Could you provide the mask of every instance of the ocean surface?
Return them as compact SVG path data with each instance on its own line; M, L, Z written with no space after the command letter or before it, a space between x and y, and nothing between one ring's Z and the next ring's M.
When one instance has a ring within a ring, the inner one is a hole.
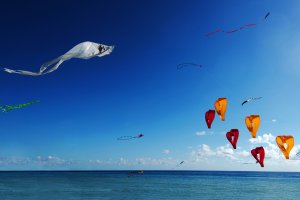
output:
M201 199L248 199L252 200L273 199L300 199L300 173L262 172L236 172L214 171L146 171L142 174L128 175L128 171L45 171L39 172L0 172L0 199L3 200L94 200L133 200L137 199L150 200L164 199L173 200L179 200L188 199L192 200Z

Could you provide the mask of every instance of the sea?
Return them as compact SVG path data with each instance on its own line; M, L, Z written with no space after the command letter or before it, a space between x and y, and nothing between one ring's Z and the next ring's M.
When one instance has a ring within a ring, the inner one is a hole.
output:
M0 172L0 200L172 200L225 199L235 200L246 199L253 200L274 199L291 199L295 200L300 198L300 173L284 172L254 172L220 171L146 171L142 174L129 173L128 171L13 171Z

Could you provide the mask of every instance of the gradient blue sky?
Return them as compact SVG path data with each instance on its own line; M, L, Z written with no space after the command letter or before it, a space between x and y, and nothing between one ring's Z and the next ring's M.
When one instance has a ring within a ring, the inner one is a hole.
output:
M108 45L115 45L114 51L108 56L86 60L75 59L66 62L56 71L45 76L35 77L18 75L1 72L1 104L17 104L38 99L40 103L8 113L1 113L0 169L170 169L182 160L186 161L180 169L260 170L259 165L244 165L240 162L255 162L247 153L254 147L264 145L274 156L267 157L265 170L280 170L295 171L300 170L295 161L284 161L281 154L274 149L274 136L284 134L294 134L296 146L300 141L299 106L300 48L300 1L259 0L247 1L191 1L131 1L114 0L110 1L51 1L46 2L32 1L2 2L0 10L0 53L1 67L38 71L40 65L64 53L78 43L85 41L91 41ZM207 130L203 114L213 107L214 101L220 97L227 97L229 102L225 122L216 117L211 130ZM244 124L244 117L251 114L260 114L262 119L258 135L269 134L257 141L249 141L250 135ZM258 23L258 26L245 29L230 36L221 34L206 38L205 34L218 28L230 30L248 23ZM232 128L240 129L239 148L235 153L227 145L225 133ZM142 139L126 142L115 140L121 135L136 135L141 132L146 136ZM185 68L177 71L176 65L183 62L192 62L202 64L203 68ZM249 97L263 96L263 99L241 107L241 102ZM272 12L267 21L262 21L266 12ZM196 132L202 132L203 136L197 136Z

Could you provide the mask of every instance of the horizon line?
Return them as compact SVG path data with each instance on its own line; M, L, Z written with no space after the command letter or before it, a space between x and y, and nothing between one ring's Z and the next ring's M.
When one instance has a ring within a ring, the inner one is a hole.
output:
M130 170L0 170L0 174L2 172L128 172L135 171L154 172L241 172L260 173L300 173L300 171L255 171L245 170L247 171L237 170L147 170L134 169Z

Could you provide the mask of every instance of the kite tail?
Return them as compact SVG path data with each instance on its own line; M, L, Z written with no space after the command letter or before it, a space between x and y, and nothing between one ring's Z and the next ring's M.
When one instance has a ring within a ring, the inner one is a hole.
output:
M33 72L21 70L14 70L6 68L3 68L4 71L10 73L14 73L24 75L38 76L42 74L40 72L36 73L38 72Z
M244 26L248 27L255 26L257 25L255 24L245 24Z
M133 136L124 136L117 138L117 140L129 140L134 139Z
M59 60L54 66L47 71L45 73L43 70L42 74L44 74L42 75L50 73L58 69L58 67L66 60Z
M47 63L42 65L39 72L33 72L21 70L14 70L6 68L3 68L4 71L10 73L14 73L23 75L38 76L47 74L52 72L58 69L58 67L66 60L61 59L61 57L58 58L53 60ZM53 65L54 63L55 65L47 71L46 70L49 66Z
M50 66L57 63L64 58L62 57L64 56L59 56L61 57L58 57L48 62L43 64L40 68L40 72L42 73Z
M178 65L177 64L177 69L182 69L184 67L189 66L202 67L202 65L201 64L189 63L182 63Z

